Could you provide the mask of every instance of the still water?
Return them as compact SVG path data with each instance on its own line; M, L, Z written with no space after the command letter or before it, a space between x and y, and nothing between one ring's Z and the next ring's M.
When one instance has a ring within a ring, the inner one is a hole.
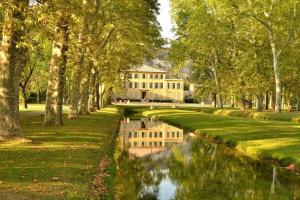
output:
M208 142L189 134L184 134L183 130L159 121L154 121L147 119L136 120L124 119L121 123L119 136L117 140L115 157L117 165L117 173L115 182L116 186L116 191L115 195L117 200L207 200L272 200L293 200L300 199L300 179L298 175L287 172L279 168L241 156L237 152L222 146Z

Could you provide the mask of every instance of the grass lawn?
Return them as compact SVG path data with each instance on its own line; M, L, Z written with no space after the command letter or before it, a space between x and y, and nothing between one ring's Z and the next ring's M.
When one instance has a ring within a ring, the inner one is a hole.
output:
M0 199L16 199L20 200L27 199L86 199L90 192L93 175L97 174L97 169L96 165L112 150L112 146L119 123L119 118L120 114L118 109L112 107L88 116L81 116L79 120L69 120L65 119L65 125L61 127L44 128L42 124L43 120L42 112L45 106L35 105L29 105L30 111L21 111L21 118L24 135L31 141L21 140L13 141L5 143L0 143Z
M210 137L225 143L231 146L235 146L238 150L242 151L251 156L269 158L279 160L282 165L286 165L291 163L296 164L299 168L300 164L300 124L296 123L279 121L271 121L234 117L227 117L194 111L174 109L156 109L154 110L147 110L143 112L144 115L149 116L151 115L170 123L177 125L187 130L194 131L195 129L197 133Z
M210 114L220 115L223 116L240 117L256 119L271 120L279 121L296 122L300 122L300 113L298 112L289 112L284 110L282 113L274 113L274 112L270 110L261 112L257 112L255 109L251 110L246 110L242 111L238 108L233 109L231 108L227 108L221 109L209 107L201 107L197 108L189 107L180 108L180 109L185 110L195 111Z

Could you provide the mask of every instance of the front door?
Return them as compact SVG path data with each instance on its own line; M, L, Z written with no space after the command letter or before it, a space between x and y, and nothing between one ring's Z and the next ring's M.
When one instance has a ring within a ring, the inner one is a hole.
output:
M145 99L146 97L146 91L142 91L142 99Z

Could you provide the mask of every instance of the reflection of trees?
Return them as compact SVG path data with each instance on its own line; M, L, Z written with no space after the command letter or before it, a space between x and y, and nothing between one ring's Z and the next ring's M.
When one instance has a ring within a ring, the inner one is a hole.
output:
M118 143L117 146L115 156L118 171L117 172L115 183L116 187L115 199L120 200L126 199L135 200L143 199L144 200L157 200L158 187L160 183L164 176L155 162L152 162L150 158L133 158L129 155L127 151L122 151L121 148L118 148Z
M271 166L267 166L260 163L254 163L243 157L236 157L231 150L223 149L220 152L216 146L204 141L195 141L192 145L191 151L192 155L192 159L188 162L183 159L183 155L179 151L175 151L169 161L170 178L178 182L178 186L176 198L181 200L190 199L259 199L269 199L271 184L273 180L273 171ZM293 193L299 196L300 195L299 190L295 190L296 186L300 186L297 182L299 179L288 177L291 179L287 180L278 178L278 180L281 180L281 184L277 183L275 190L275 192L270 199L293 199Z
M172 181L176 182L178 186L175 199L182 200L193 200L204 199L223 200L228 199L239 200L248 199L255 200L268 199L272 200L283 199L298 199L300 195L300 178L290 174L282 173L278 168L274 177L273 167L259 162L254 162L247 158L241 156L235 155L236 153L229 149L225 148L203 141L196 140L191 144L190 153L191 159L187 159L180 149L176 147L172 148L172 156L168 158L164 158L154 161L149 158L132 158L128 153L123 151L119 148L115 155L118 169L116 181L116 199L121 200L125 199L136 200L156 200L158 195L158 189L160 182L164 179L167 174ZM167 168L167 172L163 171Z

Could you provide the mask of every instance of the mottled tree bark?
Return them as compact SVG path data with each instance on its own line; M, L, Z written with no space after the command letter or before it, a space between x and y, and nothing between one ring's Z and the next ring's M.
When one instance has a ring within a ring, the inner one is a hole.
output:
M213 93L212 96L212 107L216 108L217 106L217 97L215 93Z
M54 38L52 50L52 54L50 67L49 78L47 89L46 100L46 105L44 123L45 126L58 126L63 125L63 104L64 84L64 80L66 64L66 55L68 39L68 16L60 16L57 23Z
M83 72L80 88L80 97L79 114L82 115L88 115L89 113L88 106L89 92L89 88L91 73L92 66L91 63L89 63L85 66L84 70L84 74Z
M25 33L24 28L18 28L15 23L17 20L19 24L23 25L25 9L28 7L28 1L25 0L21 1L12 1L4 8L4 18L2 30L2 38L0 50L0 138L7 137L20 136L21 132L19 116L19 78L21 69L24 65L26 56L24 56L27 52L27 48L22 46L18 47L18 44L21 40ZM15 6L15 8L11 7Z
M100 110L100 84L98 81L96 84L96 106L97 110Z
M79 112L80 92L80 85L82 73L82 70L84 66L84 49L85 47L83 45L83 34L82 30L79 34L78 45L78 53L79 55L77 59L73 68L72 74L71 91L70 104L68 118L71 119L77 119L79 116Z
M257 110L258 112L262 112L263 111L263 107L264 95L263 94L259 94L257 97Z
M269 96L268 92L266 92L266 101L265 99L266 103L265 108L267 111L269 108L270 99Z
M218 58L216 54L215 53L214 64L212 66L212 70L214 74L214 76L216 87L217 102L218 108L219 108L223 109L223 100L221 92L221 88L219 79L217 70Z
M91 71L91 76L90 80L89 93L88 108L89 112L94 112L96 111L95 104L96 87L96 70L93 68Z

